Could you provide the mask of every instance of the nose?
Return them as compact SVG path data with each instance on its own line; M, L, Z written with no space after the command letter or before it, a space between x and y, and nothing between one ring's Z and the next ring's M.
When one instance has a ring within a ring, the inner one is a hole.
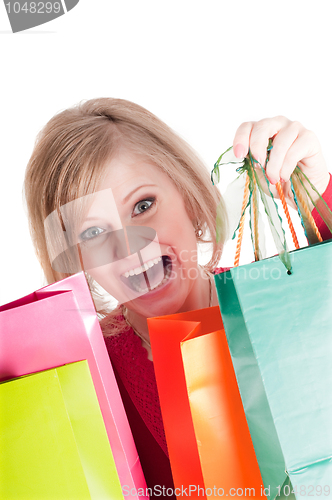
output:
M98 237L89 244L82 248L83 266L86 270L94 268L123 259L131 255L138 253L153 241L156 236L156 231L152 228L141 226L127 226L120 229L106 233Z
M113 231L109 240L110 242L109 246L110 254L109 253L110 263L115 261L120 260L126 257L131 253L128 240L127 232L125 227L120 230Z
M156 235L156 231L150 227L142 226L128 226L124 228L126 233L126 237L128 242L129 248L130 253L133 254L138 252L144 248L151 243L155 239Z

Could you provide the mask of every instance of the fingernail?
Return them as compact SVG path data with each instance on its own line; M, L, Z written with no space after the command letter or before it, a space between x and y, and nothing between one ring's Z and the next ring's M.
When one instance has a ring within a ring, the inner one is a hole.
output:
M268 176L268 178L269 182L273 185L277 184L278 181L275 180Z
M234 153L237 158L244 158L246 156L246 152L244 146L240 144L237 144L234 148Z

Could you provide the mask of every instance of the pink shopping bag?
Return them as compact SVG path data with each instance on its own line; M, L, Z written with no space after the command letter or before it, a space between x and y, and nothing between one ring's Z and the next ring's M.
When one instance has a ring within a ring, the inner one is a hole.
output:
M139 459L101 331L84 273L80 273L45 287L15 301L0 307L0 381L53 368L61 365L87 359L115 461L117 470L122 487L131 492L131 499L146 499L146 486Z

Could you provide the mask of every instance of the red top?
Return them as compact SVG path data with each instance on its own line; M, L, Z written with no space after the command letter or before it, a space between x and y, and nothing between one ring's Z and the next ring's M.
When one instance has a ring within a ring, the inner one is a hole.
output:
M153 362L149 360L147 350L142 346L141 341L129 325L123 333L105 338L106 345L112 364L139 456L147 486L153 490L154 486L160 486L159 491L162 487L174 489L163 424L154 370ZM100 322L104 334L108 334L107 317ZM119 312L118 320L126 326L123 315ZM176 495L166 496L171 499L176 499Z
M161 413L153 364L148 358L146 349L142 346L141 341L128 325L123 333L105 338L106 345L112 364L139 456L147 485L153 491L154 486L159 485L155 497L163 496L157 493L162 487L174 489ZM315 208L312 213L323 239L331 239L331 234ZM323 197L329 207L332 207L332 176ZM101 327L105 336L110 331L110 324L107 317L101 321ZM117 320L125 326L125 321L120 311ZM320 200L317 205L321 212L324 212L324 205ZM226 270L222 268L217 268L216 273ZM166 497L176 499L175 495Z
M327 240L331 238L331 234L328 228L320 216L316 208L312 212L314 219L323 239L323 240ZM332 176L330 173L330 180L328 185L322 197L328 206L328 207L332 209ZM326 208L326 206L320 199L317 203L317 207L325 219L332 222L331 217Z

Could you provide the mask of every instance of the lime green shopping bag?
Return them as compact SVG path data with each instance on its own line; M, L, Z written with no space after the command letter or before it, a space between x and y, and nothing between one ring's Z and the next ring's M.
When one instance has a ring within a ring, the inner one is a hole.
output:
M248 423L265 487L269 489L267 497L274 498L284 492L287 497L293 489L288 487L283 491L283 484L289 475L296 498L332 495L332 399L331 395L332 379L332 240L290 252L292 271L289 275L278 256L235 268L215 276L221 313Z
M122 493L108 439L87 362L82 361L0 383L0 499L49 500L123 499Z

